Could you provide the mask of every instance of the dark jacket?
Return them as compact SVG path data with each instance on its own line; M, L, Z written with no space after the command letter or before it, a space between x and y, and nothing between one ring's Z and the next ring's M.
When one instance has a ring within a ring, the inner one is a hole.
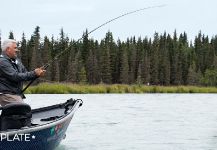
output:
M23 81L33 80L33 79L37 78L37 77L34 71L27 72L27 71L23 65L20 61L16 59L16 60L11 59L6 55L2 54L0 57L0 93L22 95L21 90L22 92L23 85Z

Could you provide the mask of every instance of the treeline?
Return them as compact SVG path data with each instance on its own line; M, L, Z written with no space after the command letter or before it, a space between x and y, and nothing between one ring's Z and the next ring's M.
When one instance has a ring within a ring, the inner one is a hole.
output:
M192 43L189 43L186 32L179 34L178 36L175 30L173 35L165 33L161 34L155 33L153 38L140 38L132 37L128 38L124 41L119 40L115 41L111 32L107 32L105 36L102 40L98 41L88 37L88 31L83 32L83 39L80 41L74 40L67 37L62 28L58 39L50 38L46 36L44 38L40 37L40 27L37 26L33 34L30 39L26 39L24 34L18 44L20 51L20 58L28 70L30 70L43 65L49 62L51 63L47 70L47 76L42 80L47 81L78 83L99 84L99 83L110 84L135 84L158 85L202 85L217 86L217 36L210 38L199 32ZM9 33L9 38L13 39L14 37L12 32Z

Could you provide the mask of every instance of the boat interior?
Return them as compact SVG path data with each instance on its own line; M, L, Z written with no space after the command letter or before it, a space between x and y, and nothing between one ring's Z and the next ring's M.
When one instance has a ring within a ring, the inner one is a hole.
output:
M81 101L79 105L80 106L82 105L82 100L78 99L76 100L72 99L70 99L65 102L66 103L62 103L45 107L35 109L31 109L31 108L28 104L24 103L14 103L6 105L3 107L1 107L0 126L0 132L1 132L12 129L19 129L23 127L28 127L46 124L54 121L65 116L71 111L78 100Z

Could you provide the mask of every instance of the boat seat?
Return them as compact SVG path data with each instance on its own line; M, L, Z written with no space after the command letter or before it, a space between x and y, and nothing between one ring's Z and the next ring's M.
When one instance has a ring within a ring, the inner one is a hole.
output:
M3 131L9 129L19 129L26 126L31 126L31 116L32 118L31 108L28 104L24 103L10 103L12 104L8 104L4 106L3 106L0 118L0 130Z

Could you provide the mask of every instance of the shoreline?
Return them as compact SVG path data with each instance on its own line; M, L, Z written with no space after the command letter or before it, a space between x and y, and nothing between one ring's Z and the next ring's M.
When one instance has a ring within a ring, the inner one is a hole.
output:
M115 93L113 94L120 93L217 93L217 87L213 87L195 86L156 86L150 85L152 86L142 85L135 85L115 84L108 85L106 84L100 84L94 85L82 84L62 83L40 83L40 84L33 86L29 87L25 92L25 94L96 94L100 93L104 94L109 93Z

